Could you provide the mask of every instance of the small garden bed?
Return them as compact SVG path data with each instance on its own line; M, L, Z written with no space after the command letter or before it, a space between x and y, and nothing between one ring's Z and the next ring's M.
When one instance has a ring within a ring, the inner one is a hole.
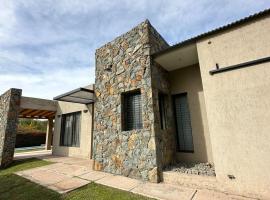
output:
M172 165L166 168L165 170L168 171L172 171L181 173L192 174L199 175L212 176L216 176L214 166L210 163L178 163L173 165Z

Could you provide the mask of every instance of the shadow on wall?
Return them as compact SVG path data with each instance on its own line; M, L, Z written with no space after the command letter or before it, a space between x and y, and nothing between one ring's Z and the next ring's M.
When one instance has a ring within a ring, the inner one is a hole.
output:
M209 158L207 151L208 146L207 145L206 138L206 134L208 134L208 127L205 127L203 119L206 115L203 116L203 112L201 108L202 106L202 102L204 106L204 96L202 88L194 93L194 107L191 115L192 119L192 124L193 128L194 136L193 142L196 149L194 149L194 150L196 154L197 155L193 158L199 162L208 162L213 158ZM206 122L207 120L204 119Z
M75 103L65 102L58 102L57 111L55 119L54 131L53 142L53 155L66 156L86 158L91 158L92 129L92 104L87 105ZM76 112L81 112L80 125L80 142L78 147L72 146L62 146L60 145L61 135L61 127L63 114L66 114L73 113Z
M188 101L191 120L192 132L194 148L194 153L177 152L176 156L178 162L212 162L211 150L211 146L207 121L207 117L205 107L204 96L201 77L200 73L199 64L183 68L170 72L171 93L176 94L187 93L188 97Z

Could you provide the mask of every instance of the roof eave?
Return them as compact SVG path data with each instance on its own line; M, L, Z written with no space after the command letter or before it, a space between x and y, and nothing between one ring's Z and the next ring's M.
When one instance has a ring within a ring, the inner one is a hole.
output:
M223 26L217 28L207 32L201 34L191 38L178 43L165 49L160 51L153 54L152 55L153 58L155 58L163 54L167 53L176 49L190 44L195 43L199 40L205 38L222 32L239 26L250 22L264 17L270 15L270 8L265 10L254 14L249 16L233 22Z

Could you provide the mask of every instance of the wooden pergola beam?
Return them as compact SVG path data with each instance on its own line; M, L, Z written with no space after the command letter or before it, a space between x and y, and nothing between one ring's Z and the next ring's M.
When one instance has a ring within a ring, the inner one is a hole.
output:
M55 115L55 112L47 112L49 113L42 115L46 117L53 115Z
M42 111L38 110L34 110L31 112L27 114L30 116L38 116L38 114Z
M20 105L21 109L25 109L40 110L56 111L57 109L57 103L56 101L43 99L28 97L23 97L22 95Z
M43 119L52 118L54 117L56 112L54 111L42 110L28 109L25 109L21 110L21 111L19 115L20 118L26 118Z
M20 115L26 115L32 112L34 110L28 109L22 109L24 110L20 111Z
M50 118L54 117L57 110L57 101L44 99L37 98L27 97L22 96L21 99L20 103L20 107L21 111L20 110L19 117L22 118L30 118L39 119Z

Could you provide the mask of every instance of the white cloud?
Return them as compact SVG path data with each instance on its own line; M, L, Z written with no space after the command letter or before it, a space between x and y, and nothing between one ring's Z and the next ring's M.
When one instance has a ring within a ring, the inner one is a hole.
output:
M228 0L212 1L208 0L174 1L158 0L154 1L142 0L117 0L113 1L97 0L38 0L1 0L0 11L0 94L11 87L18 87L23 89L23 94L29 96L52 98L60 93L94 82L94 55L95 49L130 29L148 17L151 22L170 44L175 43L201 33L264 9L270 6L269 0L262 0L258 1L252 0Z
M19 88L23 89L23 96L32 96L42 98L47 98L51 99L56 96L60 94L79 87L87 85L94 82L94 67L90 68L77 68L66 70L62 69L58 70L50 70L46 73L40 74L33 74L29 73L19 74L14 73L12 74L0 74L0 78L1 82L0 89L3 92L9 88Z

